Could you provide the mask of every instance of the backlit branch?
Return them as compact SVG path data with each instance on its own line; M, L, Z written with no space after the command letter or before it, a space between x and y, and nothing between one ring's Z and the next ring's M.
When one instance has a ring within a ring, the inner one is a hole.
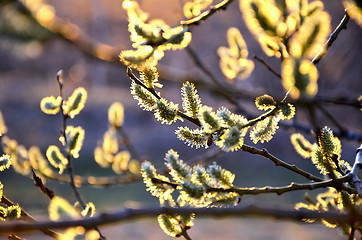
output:
M91 38L80 28L76 25L66 20L55 15L51 21L42 21L39 14L39 16L34 14L25 4L18 0L10 0L19 6L22 11L22 13L33 19L37 23L43 27L56 36L74 45L79 49L86 54L102 61L110 62L120 64L118 56L120 50L112 46L97 42Z
M322 50L316 55L312 61L313 64L318 64L321 59L327 52L330 46L332 46L332 45L337 38L339 34L342 30L347 28L347 25L350 17L349 16L347 12L347 10L345 10L345 14L343 18L340 22L340 23L333 32L325 44Z
M246 195L254 195L274 193L278 195L281 195L287 192L295 191L300 190L312 190L320 188L332 187L339 188L341 185L341 183L348 182L353 179L351 174L348 174L340 178L325 180L324 181L308 183L300 184L302 183L296 183L292 182L292 183L286 186L276 187L267 186L263 187L248 187L246 188L233 186L229 188L224 188L206 187L205 193L236 193L241 196ZM180 185L178 183L166 181L155 178L153 178L152 181L155 184L160 184L160 183L168 185L175 189ZM354 189L351 193L358 193Z
M51 237L55 239L59 238L59 234L50 229L45 227L38 228L38 230L42 232L46 235ZM20 220L22 220L31 223L37 223L37 221L26 212L26 211L21 208L21 215ZM9 206L13 206L17 204L14 203L5 196L2 196L1 201L1 203L9 207ZM10 230L9 233L11 232Z
M79 219L59 221L55 222L51 221L47 221L35 223L17 223L19 222L5 223L0 225L0 232L1 234L12 232L18 233L23 232L30 232L45 228L64 229L70 227L77 226L81 226L88 229L96 226L133 221L144 218L156 217L161 214L191 214L193 213L200 217L213 217L217 218L236 217L245 217L254 216L296 221L300 221L304 219L328 220L340 223L362 221L362 215L359 213L350 214L333 212L324 212L305 210L298 210L273 206L267 206L264 204L262 206L251 203L247 203L236 207L226 208L171 208L167 207L153 208L128 208L118 211L101 213L94 217L90 218Z
M260 58L256 55L252 56L258 61L265 67L266 67L268 71L269 71L278 78L280 79L283 77L269 65L262 59Z

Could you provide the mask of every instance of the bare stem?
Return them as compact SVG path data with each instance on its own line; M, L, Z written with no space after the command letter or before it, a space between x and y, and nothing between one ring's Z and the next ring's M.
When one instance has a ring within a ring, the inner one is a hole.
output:
M362 221L362 215L358 212L354 214L332 212L328 212L305 210L298 210L273 206L265 204L261 205L257 205L252 203L246 203L237 207L225 208L172 208L168 207L152 208L128 208L117 211L100 213L94 217L88 218L59 221L46 221L35 223L29 223L7 222L0 225L0 233L4 233L13 232L17 233L24 232L31 232L39 229L50 228L63 229L75 226L81 226L85 228L91 228L96 226L120 222L133 221L143 218L155 217L161 214L191 214L193 213L201 217L214 217L218 219L228 217L238 217L257 216L265 218L281 219L288 220L300 221L304 219L309 219L320 220L322 219L339 223Z
M62 115L62 124L63 122L62 136L64 139L64 146L65 150L67 153L67 157L68 163L66 167L66 168L68 172L70 181L69 183L74 193L76 199L79 203L83 210L87 207L84 201L75 184L74 175L73 165L72 160L72 156L70 152L70 149L67 149L67 140L66 131L67 123L66 123L69 117L69 115L65 113L63 105L64 104L63 93L63 87L62 72L58 72L57 77L58 82L59 86L60 97L61 97L60 111ZM94 228L99 234L101 239L106 239L102 234L96 225Z
M321 104L316 104L317 108L319 108L324 115L337 127L340 133L341 134L345 134L347 132L345 128L335 119L333 115L328 112Z
M339 24L330 36L326 43L324 45L323 49L316 55L312 61L313 64L318 64L321 59L327 52L330 46L332 46L332 45L337 38L339 34L342 30L347 28L347 25L350 17L349 16L347 12L347 10L345 10L345 14L343 18L340 22Z
M232 96L234 95L232 91L228 88L221 84L206 66L202 63L201 59L197 56L196 52L189 46L186 49L186 51L191 58L195 64L204 74L208 76L211 81L215 84L218 90L218 93L221 95L232 104L235 105L240 112L245 112L245 111L240 105L237 100Z
M319 182L324 180L311 174L303 170L298 168L297 166L289 164L283 161L271 154L265 149L260 150L254 147L249 146L245 144L240 148L244 151L254 154L260 155L272 161L276 166L280 166L285 168L302 176L309 180Z
M253 55L254 59L256 59L258 61L267 68L267 70L271 72L274 75L280 79L282 79L282 76L275 70L262 59L257 56L258 55Z
M121 135L122 139L122 140L124 144L130 152L134 159L141 161L141 158L136 149L130 140L128 135L125 130L124 130L122 126L116 128L117 132Z

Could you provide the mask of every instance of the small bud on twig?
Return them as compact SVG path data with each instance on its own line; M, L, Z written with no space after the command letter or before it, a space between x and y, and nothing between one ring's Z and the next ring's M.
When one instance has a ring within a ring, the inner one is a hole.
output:
M57 80L60 86L61 87L62 87L64 82L63 81L63 71L61 68L57 73Z

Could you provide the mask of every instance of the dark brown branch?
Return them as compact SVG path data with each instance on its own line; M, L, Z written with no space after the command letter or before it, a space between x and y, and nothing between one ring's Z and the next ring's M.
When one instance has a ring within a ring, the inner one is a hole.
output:
M205 187L205 193L236 193L241 196L246 195L254 195L274 193L278 195L281 195L288 192L300 190L314 190L314 189L330 187L338 188L342 185L340 184L349 182L352 178L351 173L339 178L326 180L318 182L304 183L295 183L293 182L286 186L274 187L269 186L261 187L237 187L233 186L228 188ZM175 189L181 185L179 183L167 181L156 178L152 178L151 181L155 184L162 184L167 185ZM357 193L356 189L355 191L350 192L353 193Z
M142 160L136 149L130 140L128 135L122 126L116 128L117 131L122 138L122 142L126 147L129 151L133 157L133 158L139 160L137 161L142 161Z
M208 76L217 87L221 87L224 91L224 88L218 81L207 67L202 63L200 59L197 55L195 51L190 47L192 46L188 46L185 48L187 53L193 61L198 68L206 75Z
M324 180L311 174L305 171L298 168L297 166L289 164L283 161L269 153L266 149L259 150L259 149L244 144L241 149L250 153L260 155L272 161L276 166L280 166L285 168L302 176L309 180L319 182Z
M280 79L282 79L282 76L269 65L262 59L257 56L258 55L253 55L253 58L260 62L260 63L264 65L264 67L266 67L268 71L269 71L274 75Z
M49 228L63 229L75 226L81 226L87 228L87 229L102 225L133 221L143 218L155 217L161 214L191 214L193 213L200 217L214 217L218 219L229 217L247 217L254 216L266 218L280 219L296 221L301 221L304 219L310 219L319 220L323 219L340 223L346 223L362 221L362 215L359 213L351 214L332 212L325 212L306 210L298 210L287 208L267 205L263 204L262 206L251 203L245 203L237 207L225 208L169 208L165 207L161 208L127 208L122 210L109 213L105 212L99 214L94 217L81 219L59 221L55 222L51 221L47 221L35 223L5 223L0 225L0 233L4 233L13 232L17 233L24 232L31 232L38 229Z
M32 171L32 175L34 182L35 186L39 188L39 190L45 194L49 199L52 199L54 196L54 192L43 184L42 179L37 176L33 169L30 171Z
M330 46L332 46L332 45L337 38L339 34L342 30L347 28L347 25L350 17L349 16L347 12L347 10L345 10L345 14L343 18L340 22L339 24L330 36L326 43L324 45L323 49L316 55L312 61L313 64L318 64L321 59L327 52Z
M321 104L316 104L317 108L319 108L324 115L338 128L340 134L344 135L347 131L334 117L334 116L327 111Z
M209 78L215 85L218 90L218 93L221 95L232 104L236 106L239 112L245 112L245 111L240 105L237 100L232 96L234 95L233 90L230 89L221 84L206 66L202 63L201 59L197 56L196 52L189 46L187 48L186 46L186 51L195 64L203 73L209 77Z
M74 179L74 174L72 161L72 157L70 153L70 149L69 151L64 147L65 151L67 152L66 157L68 162L66 166L69 176L69 180L70 178L69 184L71 187L77 200L82 208L82 209L86 209L86 205L76 187ZM67 138L66 133L67 121L69 117L65 112L63 106L65 101L63 98L63 91L62 70L60 70L57 75L57 81L59 85L59 93L62 100L60 106L60 112L62 116L62 128L61 133L62 137L64 140L64 145L65 147L67 143Z

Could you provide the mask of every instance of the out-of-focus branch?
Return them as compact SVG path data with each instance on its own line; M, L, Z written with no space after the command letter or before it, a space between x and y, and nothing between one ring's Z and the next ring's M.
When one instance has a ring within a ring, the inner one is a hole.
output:
M320 104L316 104L317 108L321 110L320 111L337 127L339 131L342 135L346 133L344 132L347 132L347 130L340 124L339 123L334 117L335 116L333 116Z
M330 46L332 46L332 45L337 38L339 34L342 30L347 28L347 25L350 17L349 16L347 12L347 10L345 10L345 14L343 18L340 22L340 23L333 32L325 44L322 50L316 55L312 61L313 64L318 64L321 59L327 52Z
M221 95L232 104L236 106L238 111L241 112L245 113L246 112L240 105L236 98L233 97L233 90L221 84L211 72L202 62L195 51L189 46L186 49L186 51L195 64L203 73L209 77L209 78L215 85L218 90L219 94Z
M296 221L301 221L305 219L324 220L340 223L358 222L362 221L362 215L359 213L350 214L333 212L325 212L306 210L298 210L277 206L257 205L253 203L245 203L236 207L224 208L172 208L168 207L154 208L127 208L122 210L109 213L105 212L99 214L94 217L90 218L79 219L59 221L55 222L51 221L47 221L35 223L5 223L0 225L0 233L4 233L13 232L17 233L24 232L31 232L39 229L46 228L64 229L70 227L77 226L81 226L88 229L96 226L133 221L144 218L156 217L161 214L195 214L199 217L214 217L218 219L229 217L246 217L255 216L265 218L269 218Z
M127 173L126 174L118 176L106 177L84 176L75 175L74 178L74 182L76 186L85 186L104 187L108 187L114 185L123 185L129 183L130 183L141 180L141 175L139 174ZM70 182L69 178L55 173L50 173L52 174L43 174L45 177L63 183L68 183Z
M260 62L263 66L267 68L267 70L271 72L274 75L280 79L283 77L275 70L267 64L264 60L260 58L256 55L253 55L253 58Z
M37 221L32 217L24 210L21 207L21 215L20 220L21 220L32 223L37 223ZM45 228L37 228L46 235L51 237L55 239L57 239L59 238L59 234L55 232L54 231L44 227ZM3 195L1 199L1 203L7 206L12 206L17 205L14 203L5 196ZM7 232L10 233L11 231Z
M118 126L116 130L122 138L122 142L126 147L133 157L133 158L139 160L137 161L142 161L140 154L138 152L135 147L130 140L128 135L127 133L121 125L119 128Z
M108 62L116 63L121 65L118 56L120 49L114 47L109 45L97 42L93 39L88 36L81 28L65 19L59 17L54 14L53 18L49 18L47 19L41 18L41 14L36 14L39 9L32 11L27 5L22 2L18 0L10 0L15 4L17 4L23 13L30 17L36 22L43 27L56 36L76 46L80 50L88 55L100 60ZM28 4L32 4L30 0Z

